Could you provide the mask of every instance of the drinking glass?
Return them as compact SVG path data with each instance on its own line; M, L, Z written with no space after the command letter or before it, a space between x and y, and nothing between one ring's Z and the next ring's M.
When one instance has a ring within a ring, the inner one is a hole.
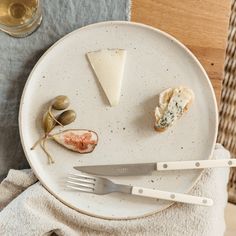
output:
M17 37L26 37L37 29L41 23L42 19L42 14L40 0L0 0L0 30L1 30L7 33L12 36Z

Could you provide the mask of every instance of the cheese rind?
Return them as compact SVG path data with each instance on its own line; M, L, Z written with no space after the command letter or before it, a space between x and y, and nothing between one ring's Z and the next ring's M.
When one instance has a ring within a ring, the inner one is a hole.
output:
M122 49L104 49L99 51L89 52L88 51L87 56L92 67L95 73L97 78L103 89L108 99L111 106L115 106L118 105L120 98L124 71L126 56L126 50Z

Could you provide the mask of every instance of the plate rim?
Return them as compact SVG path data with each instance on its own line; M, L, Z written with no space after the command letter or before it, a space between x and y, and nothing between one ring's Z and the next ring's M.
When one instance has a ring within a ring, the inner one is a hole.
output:
M93 213L87 212L76 207L65 201L47 186L47 184L41 179L36 170L31 163L30 158L27 152L25 143L23 138L22 121L23 117L22 116L23 103L28 85L32 78L35 70L51 50L72 35L84 30L95 27L99 26L110 25L114 24L136 26L157 32L158 33L173 41L185 51L195 62L205 77L212 94L213 98L214 107L215 113L215 126L214 143L211 149L210 156L206 159L212 159L212 155L216 141L218 130L218 109L217 102L214 90L211 82L204 68L200 62L194 54L181 42L176 38L170 34L164 31L149 25L144 24L142 23L126 21L104 21L96 23L90 24L74 30L64 36L58 40L46 50L33 67L28 77L26 82L21 96L19 110L18 119L20 139L23 150L26 158L35 175L40 182L46 190L62 203L74 210L80 213L88 216L97 218L105 220L127 220L140 219L145 217L150 216L167 209L172 206L175 202L170 203L169 205L162 208L158 210L152 211L148 213L137 216L119 217L109 216L111 217L98 215ZM188 189L185 193L188 194L194 187L200 179L204 170L203 168L196 179L193 183Z

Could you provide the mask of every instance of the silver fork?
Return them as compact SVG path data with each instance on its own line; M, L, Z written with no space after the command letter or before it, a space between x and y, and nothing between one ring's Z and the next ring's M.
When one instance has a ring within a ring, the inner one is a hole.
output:
M69 174L67 182L67 187L73 189L83 192L96 194L101 195L108 194L114 192L119 192L123 193L152 198L168 200L178 202L193 204L207 206L213 205L213 200L208 198L195 196L186 194L156 190L140 187L125 185L121 184L117 184L106 178L89 175L81 174Z

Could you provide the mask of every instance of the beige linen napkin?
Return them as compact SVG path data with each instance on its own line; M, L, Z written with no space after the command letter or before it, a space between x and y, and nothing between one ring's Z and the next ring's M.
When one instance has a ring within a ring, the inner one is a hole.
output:
M223 236L225 228L224 217L224 211L227 201L227 193L226 189L229 171L227 168L220 168L205 170L196 186L192 189L191 194L198 195L202 195L214 199L214 207L206 207L183 204L176 204L163 211L144 218L133 220L105 220L88 216L80 213L68 207L59 201L53 196L38 182L31 170L10 170L8 176L0 185L0 236L23 236L50 235L54 233L67 236L82 235L136 235L183 236ZM218 159L229 158L229 153L220 145L216 145L213 158Z

